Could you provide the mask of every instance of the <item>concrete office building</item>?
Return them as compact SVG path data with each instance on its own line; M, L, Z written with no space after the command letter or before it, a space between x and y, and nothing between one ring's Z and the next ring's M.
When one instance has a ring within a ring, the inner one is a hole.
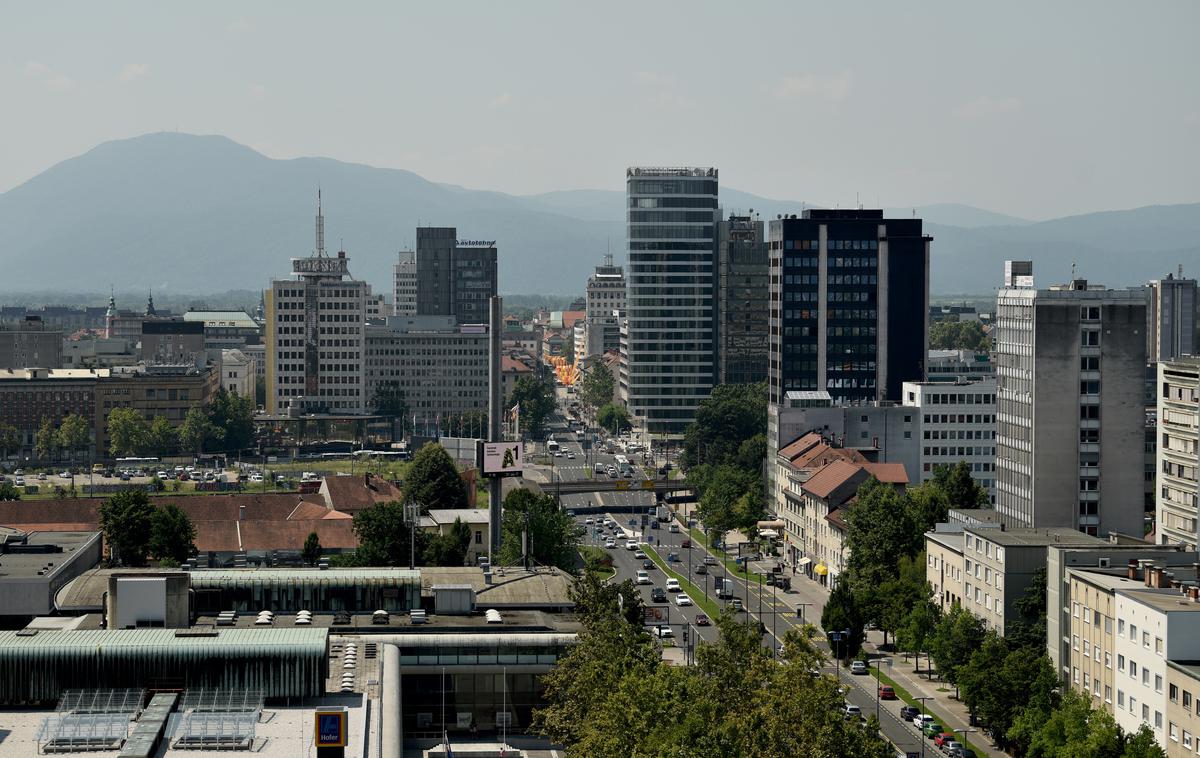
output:
M938 466L953 466L964 460L969 465L972 478L987 491L991 500L995 500L996 383L993 378L981 381L937 382L905 382L903 386L903 406L918 409L920 424L920 465L915 480L922 483L932 479ZM974 503L954 503L953 506L974 507Z
M672 168L632 167L627 170L627 236L629 271L627 294L627 338L622 334L621 396L636 424L652 434L681 434L694 419L697 405L709 395L716 375L714 329L716 228L721 216L718 204L718 171L714 168Z
M398 256L398 261L393 267L394 282L393 287L393 315L400 316L413 316L417 314L417 303L418 281L416 251L399 251Z
M731 215L729 219L719 223L718 266L718 298L717 338L718 346L718 383L754 383L766 380L769 342L769 262L763 222L749 216Z
M0 526L0 563L5 568L0 577L0 623L11 629L16 621L23 622L32 616L47 615L56 610L55 593L78 576L97 565L102 557L101 536L98 531L52 531L27 533L18 529Z
M488 300L497 293L497 253L494 241L457 240L457 229L450 227L418 227L417 232L416 257L417 287L417 315L452 315L462 324L480 324L488 321Z
M827 390L836 402L849 404L900 399L902 382L924 380L928 343L928 276L931 238L923 234L921 219L885 219L881 210L813 210L770 222L771 287L769 401L778 404L789 390Z
M1178 276L1170 274L1163 278L1150 281L1147 286L1150 297L1148 311L1148 360L1153 363L1175 359L1183 355L1197 354L1197 307L1200 302L1197 298L1197 283L1195 279L1182 278L1182 265Z
M619 319L626 309L626 283L622 267L614 265L612 255L606 255L602 266L597 266L587 283L585 311L586 315L582 326L584 350L580 352L577 344L576 349L577 358L591 357L620 347ZM582 328L577 321L576 330Z
M0 369L20 369L31 367L54 369L63 368L63 331L56 329L50 329L36 316L27 316L23 322L0 328Z
M1067 527L1101 535L1114 531L1132 535L1143 534L1145 408L1144 396L1146 303L1143 289L1112 290L1078 279L1066 285L1037 289L1013 274L998 293L994 356L997 369L997 444L996 509L1011 526Z
M240 349L247 345L258 345L262 343L262 328L249 313L242 311L192 310L184 313L182 319L188 322L199 322L203 323L204 343L206 348L211 350L230 349Z
M1158 404L1157 409L1158 439L1155 468L1157 479L1156 504L1155 502L1157 543L1184 545L1194 551L1200 543L1198 509L1200 502L1200 383L1200 356L1187 356L1158 364Z
M989 352L969 350L948 350L930 349L927 361L927 371L928 381L953 381L964 379L973 381L995 377L995 367Z
M426 316L404 317L388 317L385 325L369 325L366 330L365 386L368 398L372 398L381 386L393 384L403 392L410 420L416 418L416 429L434 429L444 420L464 412L486 410L488 398L488 328L481 325L457 325L453 316Z
M274 279L265 295L266 389L266 409L269 414L280 414L293 407L299 412L364 413L368 398L363 383L363 356L368 284L351 278L346 253L340 250L335 257L327 256L324 244L324 219L318 206L315 252L312 256L292 259L293 279Z
M188 321L177 318L168 319L148 319L144 321L138 352L139 361L149 364L163 364L172 365L189 364L203 365L207 359L206 337L204 323L197 321Z

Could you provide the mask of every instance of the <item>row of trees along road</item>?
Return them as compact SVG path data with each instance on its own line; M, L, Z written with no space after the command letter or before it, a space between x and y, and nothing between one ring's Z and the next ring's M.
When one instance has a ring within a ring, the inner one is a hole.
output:
M763 758L802 756L837 756L847 758L890 758L895 754L879 735L873 716L866 726L842 717L842 697L833 678L809 673L823 661L814 643L814 628L788 631L783 658L776 662L753 624L736 622L729 614L718 620L719 642L698 644L694 667L664 664L655 642L643 625L644 606L637 588L629 581L608 584L587 573L576 581L571 596L583 627L578 640L544 679L546 705L534 711L533 726L542 735L566 745L567 757L622 758L629 756L752 756Z
M767 420L767 388L765 383L719 385L698 406L695 422L686 429L680 461L698 498L697 513L710 532L719 535L734 529L751 530L765 513L763 469L767 456L766 426Z
M1116 758L1162 755L1148 729L1133 735L1123 735L1107 713L1088 709L1088 701L1062 692L1045 650L1045 573L1036 576L1014 607L1017 613L1005 637L985 628L981 620L956 604L943 614L926 579L923 534L948 517L949 508L986 506L988 495L971 477L967 463L937 469L933 480L902 493L873 479L863 484L846 514L847 565L824 606L821 623L826 632L850 630L850 639L835 650L848 659L860 654L864 625L873 622L905 657L915 656L915 671L921 672L921 655L933 661L924 671L949 683L997 744L1020 756L1109 756Z
M535 376L522 376L515 382L505 407L519 406L521 430L522 435L537 439L542 436L546 421L553 412L555 407L554 384L546 378Z
M204 407L195 406L189 409L181 425L176 429L164 416L156 416L148 420L135 410L128 408L113 409L108 416L109 454L115 457L155 455L170 455L180 452L195 454L203 452L234 451L254 446L254 403L252 398L240 396L220 388L211 403Z

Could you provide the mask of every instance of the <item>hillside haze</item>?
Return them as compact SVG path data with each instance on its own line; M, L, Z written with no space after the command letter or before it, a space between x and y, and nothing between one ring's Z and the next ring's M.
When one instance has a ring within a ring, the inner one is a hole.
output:
M106 290L111 282L119 289L151 288L161 291L198 293L265 287L270 278L287 275L289 258L311 254L317 186L323 189L327 249L346 249L353 275L371 282L377 292L390 292L395 251L411 248L416 225L457 226L460 238L498 240L501 292L581 293L588 274L610 247L618 261L624 258L624 196L619 190L578 190L519 196L438 184L405 170L376 168L324 158L272 159L223 137L158 133L108 143L61 163L0 196L0 223L7 241L3 290ZM1033 258L1039 284L1066 279L1073 260L1082 276L1113 286L1134 285L1200 259L1200 205L1159 206L1034 222L951 203L895 210L903 218L917 212L935 239L931 279L935 293L986 293L999 283L1004 258ZM727 212L760 212L764 218L801 211L802 202L764 198L724 187L721 201ZM819 196L818 187L802 191Z

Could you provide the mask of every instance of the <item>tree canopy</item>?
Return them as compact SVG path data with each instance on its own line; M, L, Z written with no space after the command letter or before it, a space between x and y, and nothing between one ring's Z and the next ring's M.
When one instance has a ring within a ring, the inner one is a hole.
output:
M566 756L612 757L698 755L780 758L798 755L884 758L891 755L873 720L866 727L841 717L841 697L832 678L809 673L823 658L815 646L813 627L789 631L784 641L785 654L777 661L763 645L757 626L725 616L718 620L719 640L696 647L696 666L681 667L664 664L651 637L642 628L641 607L636 588L628 581L613 587L586 575L578 580L573 598L580 609L583 628L578 642L544 678L546 705L534 712L534 729L566 746Z
M631 425L629 413L625 407L617 403L608 402L597 410L596 419L598 424L612 434L618 434L621 430L629 429Z
M359 544L353 556L353 563L364 566L408 566L411 553L419 559L423 555L429 536L420 530L416 531L414 544L410 524L406 521L403 504L397 500L374 504L356 513L353 518L352 527Z
M149 554L154 507L144 491L128 490L110 496L99 508L99 523L109 549L111 561L118 565L138 567L146 565Z
M456 509L467 508L469 493L454 461L443 447L430 441L418 450L406 473L403 488L407 499L420 505L423 514L431 509Z
M602 361L595 361L593 365L584 376L581 383L580 398L584 405L593 409L600 408L614 401L615 380L611 369Z
M190 519L183 510L172 502L154 509L150 521L150 531L147 546L149 554L158 560L160 564L179 566L196 552L195 540L196 530Z
M696 421L685 430L684 445L680 461L685 468L700 464L721 465L737 463L739 450L744 442L758 435L765 435L767 420L767 390L765 382L754 384L724 384L714 387L709 397L700 402L696 412ZM761 468L762 459L752 462Z
M559 507L552 496L538 494L526 489L521 488L510 491L504 500L503 509L501 544L497 559L501 565L515 565L520 563L525 553L522 549L522 535L527 534L526 546L531 559L538 564L556 566L567 571L574 571L577 564L577 546L582 535L579 525Z
M545 378L530 376L522 376L515 382L506 406L510 408L514 405L520 405L520 422L523 432L534 438L539 438L542 434L546 420L554 410L554 386Z
M980 323L976 321L938 321L931 324L929 332L930 348L935 349L960 349L980 351L990 350L991 342L986 335Z

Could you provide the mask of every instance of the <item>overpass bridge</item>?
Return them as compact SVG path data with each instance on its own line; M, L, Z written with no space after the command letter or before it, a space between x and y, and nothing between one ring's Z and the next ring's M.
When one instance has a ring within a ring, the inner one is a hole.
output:
M642 491L660 494L692 491L687 481L664 479L627 480L623 479L593 479L569 481L533 482L526 480L526 484L534 484L544 493L550 495L588 494L599 492L631 492Z

